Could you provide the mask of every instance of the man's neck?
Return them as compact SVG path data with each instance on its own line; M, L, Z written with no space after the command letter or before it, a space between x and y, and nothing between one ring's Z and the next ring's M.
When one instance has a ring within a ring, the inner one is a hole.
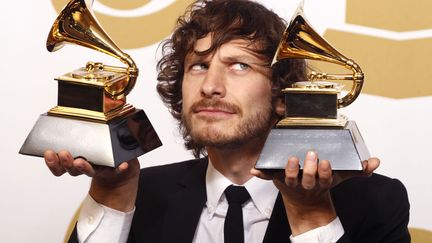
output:
M263 145L266 139L252 139L254 140L247 143L234 148L224 148L206 147L208 154L209 158L216 170L217 170L232 182L239 185L243 184L253 177L250 173L250 169L253 168L258 158Z

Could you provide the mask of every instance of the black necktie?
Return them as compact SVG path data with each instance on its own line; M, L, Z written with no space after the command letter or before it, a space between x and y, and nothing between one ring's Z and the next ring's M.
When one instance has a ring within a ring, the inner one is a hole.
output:
M225 191L225 195L227 199L229 205L224 225L224 243L244 243L244 229L243 224L242 205L251 198L245 187L241 186L236 186L230 185Z

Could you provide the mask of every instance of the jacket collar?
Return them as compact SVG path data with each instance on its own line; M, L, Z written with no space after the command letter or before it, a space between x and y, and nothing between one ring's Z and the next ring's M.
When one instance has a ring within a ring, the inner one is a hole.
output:
M279 193L277 197L271 217L264 237L263 243L282 242L290 242L289 236L291 235L291 230L287 218L286 213L281 194Z
M165 216L165 218L162 232L165 232L161 236L161 243L182 242L192 242L199 220L202 211L207 200L206 195L205 178L208 162L207 158L203 158L192 168L188 172L178 183L181 189L174 196L171 204Z
M180 242L192 242L197 228L200 216L207 200L206 191L205 179L208 162L207 158L202 158L178 183L181 188L174 198L165 216L163 228L160 243ZM291 232L282 198L279 192L274 207L265 235L263 243L281 242L290 242L289 238Z

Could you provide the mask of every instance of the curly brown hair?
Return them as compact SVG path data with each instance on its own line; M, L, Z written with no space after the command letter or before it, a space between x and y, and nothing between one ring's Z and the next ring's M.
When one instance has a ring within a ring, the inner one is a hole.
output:
M182 86L185 58L188 53L192 52L196 41L212 32L212 42L209 49L198 54L206 55L215 51L222 45L232 40L239 39L244 39L257 44L260 48L252 50L270 65L286 26L286 22L276 14L260 4L252 1L244 0L198 0L189 6L184 15L178 18L176 28L170 39L165 40L162 44L162 59L157 63L158 79L157 90L160 96L174 118L178 120L179 128L183 135L187 149L192 149L195 158L204 153L204 146L195 143L186 130L182 121ZM277 63L272 70L273 94L274 99L282 98L281 89L287 87L292 83L301 80L305 80L306 74L306 65L304 60L292 59Z

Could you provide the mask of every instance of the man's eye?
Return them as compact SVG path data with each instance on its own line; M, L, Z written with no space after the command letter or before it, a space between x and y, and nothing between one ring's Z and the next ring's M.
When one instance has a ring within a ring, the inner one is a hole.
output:
M251 67L247 64L243 63L235 63L232 65L232 69L235 70L241 71L249 69Z
M199 63L191 65L190 70L197 71L207 70L208 68L208 66L206 64L202 63Z

